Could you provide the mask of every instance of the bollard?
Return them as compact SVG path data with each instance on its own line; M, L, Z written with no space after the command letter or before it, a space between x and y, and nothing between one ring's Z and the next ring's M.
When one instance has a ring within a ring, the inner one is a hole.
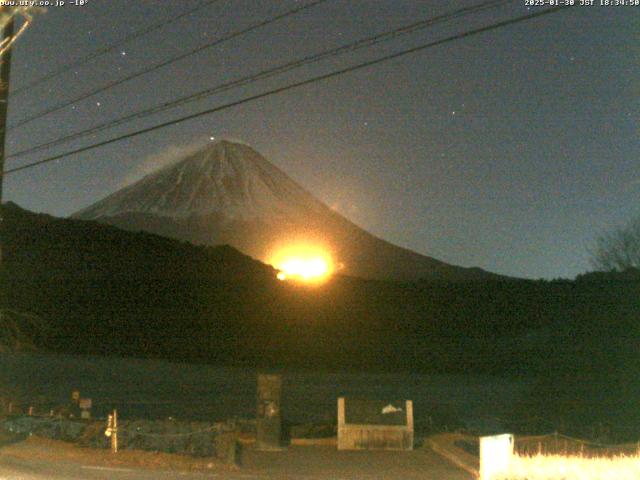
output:
M118 452L118 431L117 414L117 410L114 409L113 414L113 433L111 439L111 444L113 454Z
M118 453L117 423L117 412L115 409L112 414L108 416L107 425L105 432L105 436L110 437L111 442L111 449L112 453Z

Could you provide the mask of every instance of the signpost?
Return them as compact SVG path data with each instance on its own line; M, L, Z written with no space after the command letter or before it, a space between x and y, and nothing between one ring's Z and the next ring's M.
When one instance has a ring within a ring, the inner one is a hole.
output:
M80 414L80 418L85 419L90 419L91 417L92 399L88 398L80 398L79 401Z

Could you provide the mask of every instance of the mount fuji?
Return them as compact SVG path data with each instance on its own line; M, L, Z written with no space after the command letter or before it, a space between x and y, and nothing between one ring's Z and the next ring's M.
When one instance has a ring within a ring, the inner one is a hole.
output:
M74 218L97 221L133 231L145 231L198 244L209 245L228 244L251 256L268 263L275 248L288 243L307 243L320 244L330 251L340 273L370 279L413 281L418 279L456 281L496 279L502 277L476 268L457 267L394 245L365 231L321 202L249 146L224 140L206 146L118 191L74 214Z

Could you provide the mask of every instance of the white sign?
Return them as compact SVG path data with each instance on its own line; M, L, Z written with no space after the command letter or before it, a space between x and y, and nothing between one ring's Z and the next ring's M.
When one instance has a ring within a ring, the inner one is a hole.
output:
M507 473L509 469L511 459L514 449L514 439L512 434L505 434L501 435L480 437L480 480L494 480Z
M389 404L382 409L382 414L386 414L400 412L402 411L402 408L398 408L391 404Z

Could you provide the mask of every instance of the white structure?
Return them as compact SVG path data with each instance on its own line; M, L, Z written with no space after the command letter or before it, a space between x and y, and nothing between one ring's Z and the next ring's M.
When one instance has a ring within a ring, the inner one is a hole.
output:
M514 451L514 438L512 434L503 434L500 435L480 437L480 480L494 480L501 477L501 475L508 472L510 464Z
M338 450L412 450L414 441L413 402L409 400L390 403L381 401L361 399L346 399L342 396L338 400L338 433L337 444Z

